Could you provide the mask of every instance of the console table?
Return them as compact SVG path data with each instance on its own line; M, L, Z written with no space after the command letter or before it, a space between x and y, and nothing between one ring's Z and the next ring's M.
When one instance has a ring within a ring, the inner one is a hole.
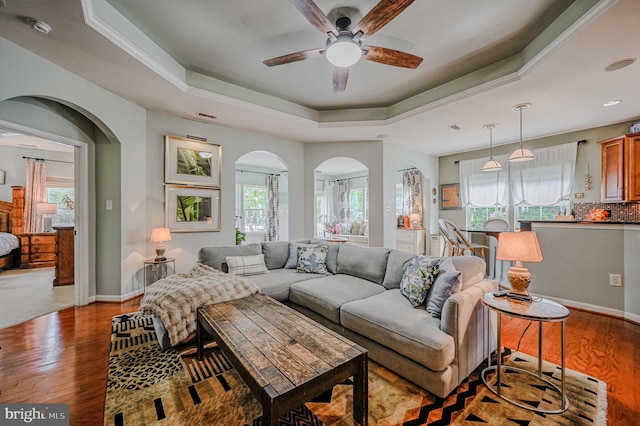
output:
M505 297L496 297L491 293L485 293L481 301L484 306L497 314L497 342L496 365L492 366L489 356L489 366L481 372L481 377L486 386L499 397L527 410L550 414L557 414L566 411L569 407L569 400L565 393L565 321L569 314L569 310L564 306L552 301L542 298L534 298L533 302L522 302L509 299ZM539 326L538 335L538 375L523 369L510 366L506 367L502 365L501 356L502 349L501 342L501 318L503 314L513 317L537 322ZM556 409L545 410L522 404L502 394L502 375L507 368L522 374L528 374L537 378L560 393L561 400L560 407ZM543 322L559 322L561 326L561 383L560 388L549 380L543 377L542 368L543 341L542 336L542 326ZM491 386L488 381L487 374L494 372L496 376L496 386ZM487 342L491 342L491 327L487 328Z

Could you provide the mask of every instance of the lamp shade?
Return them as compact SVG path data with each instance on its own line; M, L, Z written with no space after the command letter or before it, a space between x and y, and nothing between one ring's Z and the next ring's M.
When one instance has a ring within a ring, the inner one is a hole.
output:
M326 56L330 63L336 66L345 68L354 65L362 57L362 50L360 44L353 40L353 36L344 34L338 36L336 41L330 43L327 47L326 52Z
M58 204L56 203L46 203L42 202L44 203L37 203L36 210L37 214L51 214L55 215L57 214Z
M417 213L412 213L410 216L411 221L418 222L420 219L420 215Z
M151 242L160 242L169 241L171 240L171 236L169 228L161 227L156 228L152 229L151 238Z
M496 160L492 157L490 157L490 159L483 165L482 170L483 171L500 171L502 168L501 164Z
M542 256L536 233L532 231L525 231L521 232L502 232L499 237L498 249L496 258L500 260L539 262L542 260Z

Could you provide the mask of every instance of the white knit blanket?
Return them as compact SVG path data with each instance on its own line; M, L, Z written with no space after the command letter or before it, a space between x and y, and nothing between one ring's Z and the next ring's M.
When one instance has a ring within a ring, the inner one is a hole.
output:
M248 296L259 292L260 290L256 285L244 277L221 272L211 267L198 263L190 272L176 274L162 279L147 287L141 302L139 310L144 314L152 314L160 318L169 335L172 347L188 340L195 334L197 327L197 307L223 302Z

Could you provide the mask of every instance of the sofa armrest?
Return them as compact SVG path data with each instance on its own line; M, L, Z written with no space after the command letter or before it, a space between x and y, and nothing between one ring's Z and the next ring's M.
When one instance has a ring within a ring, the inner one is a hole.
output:
M477 308L483 295L488 292L492 292L498 290L498 283L494 281L485 279L460 292L454 294L448 298L444 305L441 318L441 330L452 336L456 341L456 347L459 347L460 336L468 327L469 323Z

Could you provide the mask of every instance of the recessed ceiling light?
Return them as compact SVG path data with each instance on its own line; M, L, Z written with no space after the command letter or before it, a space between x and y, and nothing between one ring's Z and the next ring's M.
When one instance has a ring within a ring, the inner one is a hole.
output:
M622 102L622 100L611 100L603 104L603 107L608 107L616 105Z
M629 66L633 64L636 60L636 58L627 58L615 62L611 64L604 69L607 71L613 71L621 69Z
M461 126L460 128L457 124L454 124L447 126L453 130L461 130Z
M37 20L33 19L27 19L27 23L35 30L39 32L44 34L48 34L52 29L52 27L48 24L42 21Z

